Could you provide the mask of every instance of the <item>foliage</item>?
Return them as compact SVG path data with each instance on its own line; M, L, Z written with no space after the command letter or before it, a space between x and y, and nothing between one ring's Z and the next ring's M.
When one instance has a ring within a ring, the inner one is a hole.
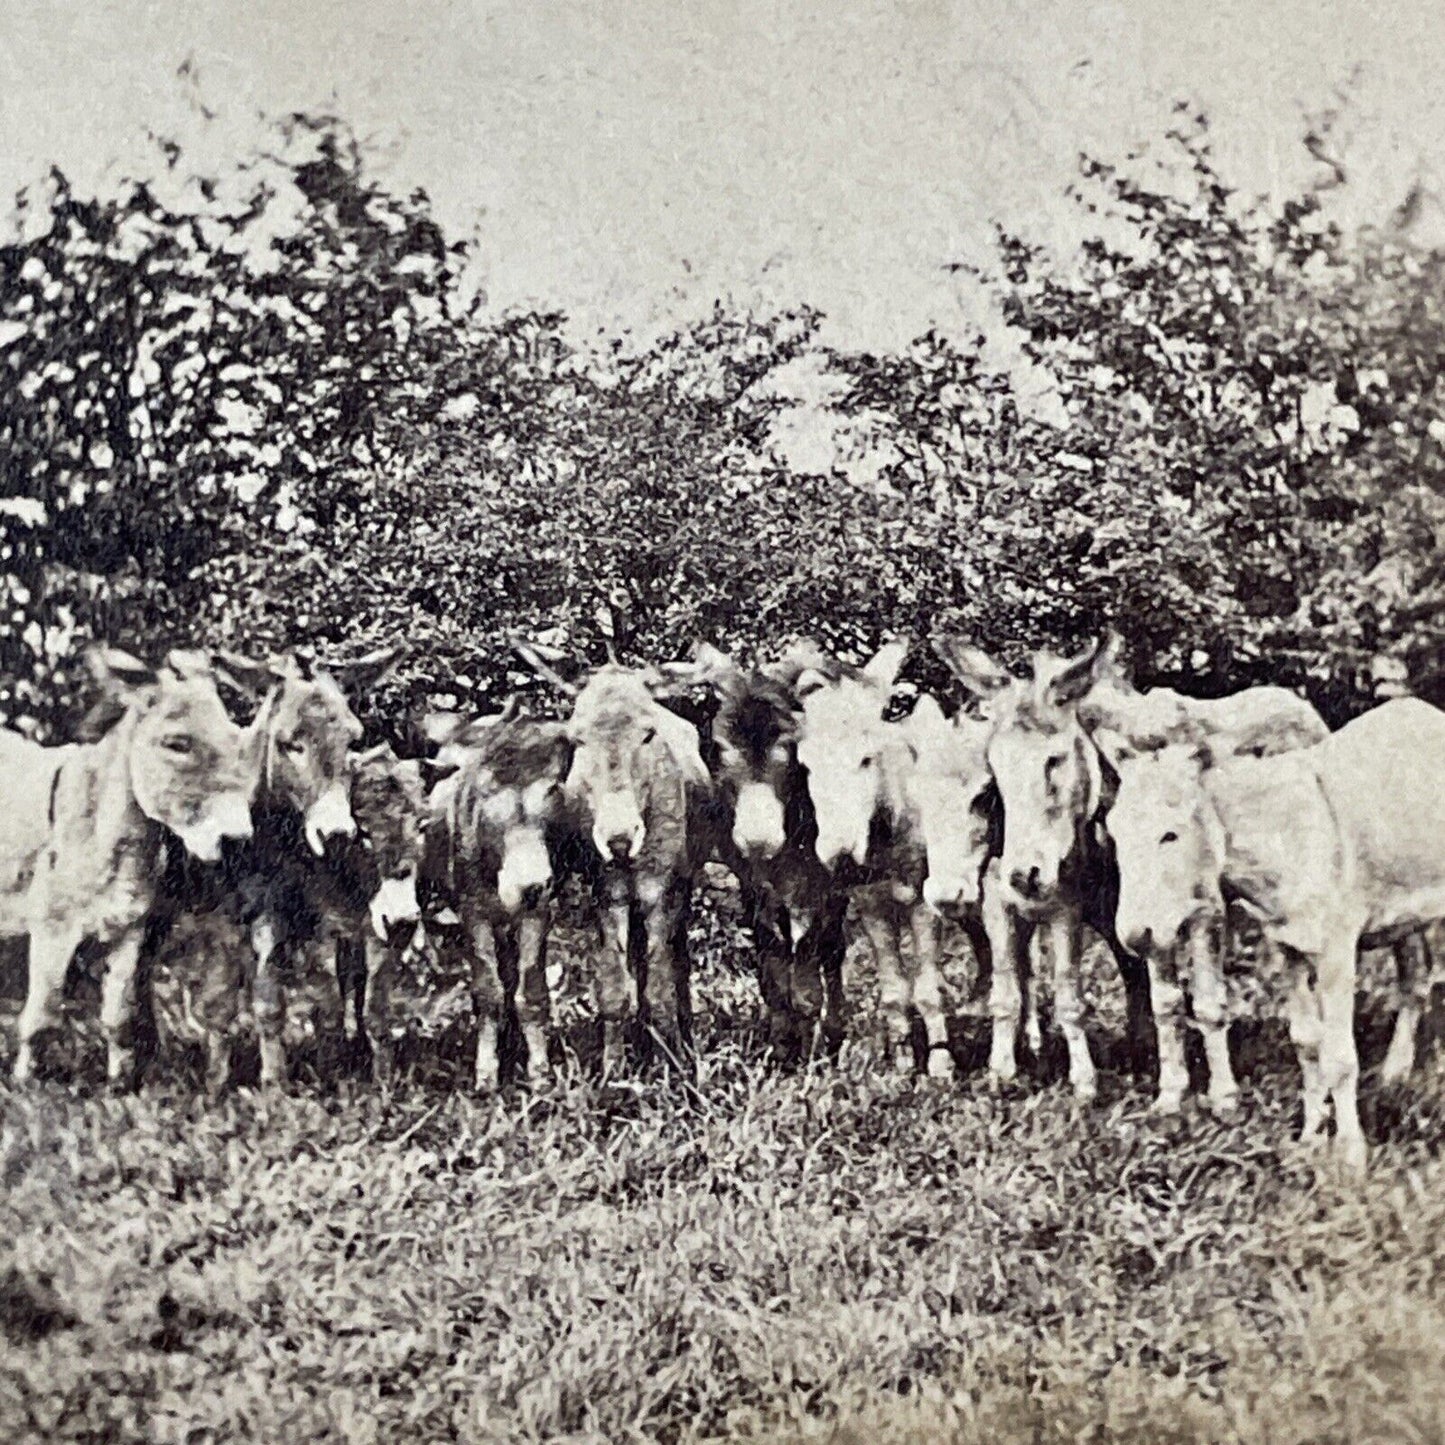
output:
M850 403L886 418L896 485L953 517L945 545L973 582L960 619L979 636L1020 645L1083 635L1112 620L1131 638L1140 675L1211 691L1267 679L1299 684L1355 707L1370 695L1366 666L1379 650L1410 659L1427 687L1441 597L1436 544L1443 508L1437 359L1445 336L1438 255L1419 252L1398 229L1348 236L1324 220L1318 195L1305 194L1272 213L1233 194L1213 165L1206 120L1182 107L1159 171L1153 178L1084 157L1076 199L1094 219L1096 234L1070 264L1005 233L991 285L1029 366L1052 384L1050 418L1018 414L1014 376L981 374L977 358L931 340L908 358L843 358L856 378Z
M1442 440L1442 257L1417 247L1399 225L1344 235L1309 192L1272 210L1240 200L1216 171L1205 120L1183 109L1155 170L1084 159L1076 199L1096 233L1077 257L1056 257L1007 234L987 275L1005 329L963 342L931 334L895 356L827 351L808 308L763 317L724 310L656 337L578 349L557 313L486 317L463 299L464 250L440 233L424 195L395 196L372 179L360 146L336 118L289 116L268 144L224 174L198 175L172 142L158 180L82 199L59 174L21 209L19 238L0 251L0 455L0 544L11 625L0 632L0 712L24 727L66 731L71 654L92 633L151 651L180 640L338 655L398 642L404 665L364 706L395 737L426 696L480 703L530 682L510 654L514 634L542 637L584 661L683 654L700 638L753 649L808 633L856 655L888 633L956 627L1005 652L1074 642L1110 621L1125 627L1141 677L1210 692L1268 678L1305 686L1338 717L1368 701L1378 655L1408 664L1423 690L1438 689ZM786 440L796 426L813 426L825 444L801 452ZM920 653L919 680L942 682Z
M191 176L178 146L165 145L166 167L155 182L126 184L111 198L81 198L57 171L44 195L24 198L18 238L0 250L0 344L8 373L0 399L0 522L14 567L8 590L21 615L4 635L3 668L12 685L0 705L20 727L54 721L68 701L64 663L84 635L102 635L148 652L176 642L264 640L253 614L256 591L312 548L438 407L427 378L458 339L445 307L454 256L427 212L425 196L395 197L367 182L357 146L333 119L295 116L276 126L276 146L223 176ZM287 641L311 631L304 611L294 607L284 629Z

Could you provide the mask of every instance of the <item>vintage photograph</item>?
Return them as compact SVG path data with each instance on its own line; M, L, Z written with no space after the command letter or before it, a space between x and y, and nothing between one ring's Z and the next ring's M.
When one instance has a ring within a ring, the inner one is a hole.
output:
M824 1445L1371 1445L1445 1438L1445 870L1445 8L1306 0L5 0L0 9L0 1439L11 1445L820 1442Z

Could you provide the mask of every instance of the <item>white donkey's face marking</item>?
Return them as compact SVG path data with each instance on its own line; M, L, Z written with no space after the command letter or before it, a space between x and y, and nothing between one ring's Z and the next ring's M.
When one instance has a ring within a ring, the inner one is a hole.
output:
M924 695L903 727L914 756L906 787L909 811L924 843L927 867L922 896L929 905L945 913L959 912L978 904L983 870L988 860L991 830L990 803L994 784L987 760L988 722L968 717L946 720L933 697Z
M817 824L817 855L826 867L833 868L846 857L861 865L867 861L871 825L884 796L883 753L890 739L883 718L894 680L906 651L902 644L889 644L859 674L830 680L817 673L800 678L796 689L802 701L802 722L797 745L798 759L808 774L808 784Z
M1120 784L1106 820L1118 862L1120 890L1115 924L1122 942L1135 953L1170 948L1198 915L1218 902L1219 879L1223 863L1223 832L1204 794L1203 767L1198 751L1188 744L1135 754L1106 735L1099 735L1100 746L1117 770Z

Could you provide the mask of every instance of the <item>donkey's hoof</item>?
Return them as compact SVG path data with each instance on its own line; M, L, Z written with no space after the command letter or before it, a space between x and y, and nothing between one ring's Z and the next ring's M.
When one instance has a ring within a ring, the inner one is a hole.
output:
M926 1074L927 1078L936 1082L949 1083L955 1079L956 1071L953 1059L946 1049L934 1049L929 1056Z
M1207 1111L1217 1119L1225 1121L1235 1119L1241 1111L1240 1093L1236 1090L1216 1094L1212 1093L1205 1096L1204 1103Z

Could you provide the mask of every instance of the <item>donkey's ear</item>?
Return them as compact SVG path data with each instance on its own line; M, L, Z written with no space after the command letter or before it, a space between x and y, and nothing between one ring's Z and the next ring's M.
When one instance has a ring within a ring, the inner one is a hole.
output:
M560 782L565 780L571 768L575 751L575 744L566 724L555 722L537 724L541 736L552 745L545 776L549 776Z
M736 664L728 655L711 643L704 641L695 646L693 661L707 673L736 671Z
M276 660L258 661L238 652L224 649L216 652L215 657L221 676L238 692L254 699L259 698L284 677L298 674L293 660L289 669Z
M929 693L921 693L909 717L922 726L933 728L948 725L942 709L934 696Z
M1127 652L1127 644L1125 638L1116 628L1110 627L1105 630L1100 647L1100 668L1109 670L1118 675L1127 675L1128 671L1126 662Z
M685 661L670 661L646 667L640 674L641 679L651 695L657 699L678 697L707 682L696 663Z
M1201 772L1205 772L1215 767L1220 760L1213 740L1201 734L1192 740L1190 754L1193 761Z
M729 655L710 643L702 642L696 647L692 665L696 672L696 681L711 687L720 694L731 694L737 692L745 681L743 671Z
M811 668L803 671L797 678L792 690L795 697L801 702L829 685L829 679L819 670Z
M991 698L1009 686L1014 680L1013 675L987 652L968 643L965 639L949 635L939 635L931 638L931 645L936 654L954 676L970 693L981 699Z
M542 649L535 645L519 640L513 640L513 649L516 654L537 676L546 681L568 696L576 696L579 690L577 686L562 677L542 654ZM546 652L555 653L555 649L547 648ZM562 660L559 654L555 660Z
M373 687L390 673L401 660L402 650L396 646L389 646L349 661L333 665L327 669L342 688L358 693Z
M803 675L811 671L816 671L826 679L835 679L842 674L838 662L811 638L803 638L793 642L773 664L765 668L766 673L791 686Z
M1103 757L1116 772L1120 770L1136 757L1138 753L1131 740L1126 734L1108 727L1098 727L1091 734L1092 741Z
M176 648L169 651L166 656L165 665L180 679L204 679L214 678L215 672L211 655L203 649Z
M862 670L863 676L872 684L881 690L891 690L910 650L911 644L907 639L898 639L883 644Z
M464 714L447 710L431 710L422 715L418 725L420 732L430 742L438 746L443 746L452 741L469 722Z
M454 758L440 759L423 759L418 760L420 776L425 787L429 791L442 781L455 775L460 770L460 761Z
M149 664L120 649L107 646L96 646L89 649L86 655L87 665L95 681L107 695L122 695L153 686L158 680L157 670Z
M1105 652L1099 641L1093 641L1079 653L1066 661L1049 683L1049 698L1057 706L1064 707L1075 703L1089 691L1096 679Z

